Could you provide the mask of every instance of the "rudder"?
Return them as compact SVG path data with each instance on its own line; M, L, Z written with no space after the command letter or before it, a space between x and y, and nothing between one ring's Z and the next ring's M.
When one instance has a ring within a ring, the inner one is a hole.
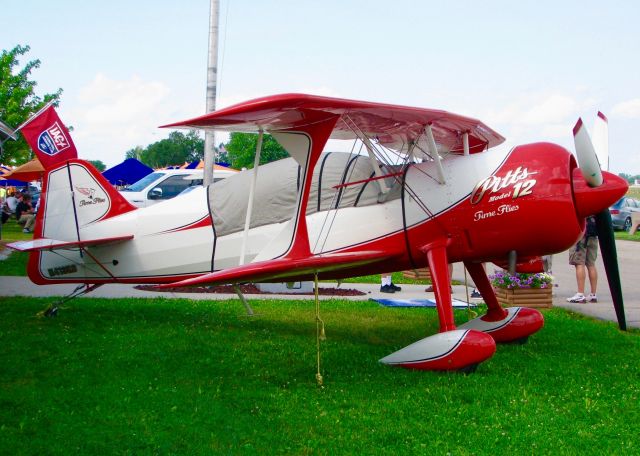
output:
M54 239L74 241L79 239L82 228L95 223L136 209L118 193L93 165L83 160L73 159L48 169L44 178L42 197L35 226L35 238L42 237Z

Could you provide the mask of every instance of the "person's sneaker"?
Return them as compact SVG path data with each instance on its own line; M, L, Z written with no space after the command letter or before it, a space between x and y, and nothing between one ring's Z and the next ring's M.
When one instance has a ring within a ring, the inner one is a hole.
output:
M471 292L470 297L474 299L478 299L482 298L481 293L476 289L475 289Z
M567 298L567 302L576 303L585 303L587 302L587 298L581 293L576 293L573 297L569 298Z
M401 291L402 288L392 283L388 286L392 288L394 292L398 292Z
M380 292L385 293L393 293L396 291L389 285L388 285L381 286L380 291Z
M597 296L594 294L592 293L588 295L587 300L589 302L593 303L597 303L598 301Z
M425 292L435 292L434 286L430 285L425 289ZM450 287L450 292L453 293L453 289L454 288Z
M25 228L24 230L23 228L23 233L28 233L32 232L30 230Z

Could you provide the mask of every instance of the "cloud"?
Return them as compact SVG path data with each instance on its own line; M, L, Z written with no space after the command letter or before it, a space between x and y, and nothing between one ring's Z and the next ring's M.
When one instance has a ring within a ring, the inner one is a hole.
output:
M217 109L221 109L227 107L254 99L277 94L282 93L277 91L265 93L264 91L258 91L248 92L235 92L231 94L223 93L219 93L216 105ZM288 93L297 93L339 98L341 96L338 92L331 88L323 86L299 86L287 90Z
M87 120L96 123L121 123L149 117L153 111L168 95L170 91L165 85L159 82L150 82L142 81L140 77L134 75L131 79L124 81L111 80L102 74L98 74L90 84L81 89L78 98L81 104L88 106L85 115Z
M612 109L612 114L619 117L627 118L632 119L636 119L640 118L640 98L633 99L616 104Z
M172 108L169 96L171 91L164 83L156 81L144 81L136 74L125 80L110 79L106 74L98 73L93 80L79 90L77 99L71 112L70 122L74 127L73 136L82 158L103 160L109 166L116 164L123 160L126 151L138 145L145 146L166 136L168 132L158 130L158 126L168 121Z
M551 94L543 94L523 95L509 102L497 110L491 110L486 114L495 122L535 126L543 126L565 122L579 111L580 105L574 98L563 94L553 93Z
M577 119L584 112L588 113L592 110L595 116L596 101L585 93L579 91L575 93L544 92L524 94L508 100L501 106L496 109L487 110L484 114L479 114L479 118L485 121L500 132L507 136L510 143L517 144L535 141L551 141L564 143L572 139L571 130ZM499 105L500 100L494 100L495 105Z

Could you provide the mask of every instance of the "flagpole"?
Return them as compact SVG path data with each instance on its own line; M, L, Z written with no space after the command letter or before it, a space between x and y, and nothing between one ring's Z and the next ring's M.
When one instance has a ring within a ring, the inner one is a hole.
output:
M206 105L206 113L215 111L217 90L217 75L219 12L219 0L211 0L210 7L209 40L207 78ZM213 179L215 160L215 131L207 129L205 132L203 182L204 187L214 182Z
M56 100L51 100L42 108L34 114L31 116L23 123L14 130L14 131L18 131L35 119L43 112L56 102Z

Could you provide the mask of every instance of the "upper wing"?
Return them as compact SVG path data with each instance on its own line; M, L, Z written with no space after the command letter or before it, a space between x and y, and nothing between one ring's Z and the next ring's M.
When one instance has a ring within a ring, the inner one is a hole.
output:
M187 286L255 282L262 282L274 279L281 281L291 278L302 277L316 273L341 270L390 259L394 256L385 251L359 251L361 252L337 253L311 256L304 258L282 258L257 262L202 275L197 277L167 284L157 285L159 289Z
M214 128L218 130L235 131L292 131L339 116L331 137L338 139L353 139L357 137L356 132L361 132L370 137L375 137L382 145L407 144L417 140L423 133L426 125L431 125L435 140L439 147L454 153L463 153L463 134L468 133L470 153L476 153L500 144L506 139L478 120L440 110L428 109L300 94L283 94L256 99L232 106L195 118L167 125L165 127Z

